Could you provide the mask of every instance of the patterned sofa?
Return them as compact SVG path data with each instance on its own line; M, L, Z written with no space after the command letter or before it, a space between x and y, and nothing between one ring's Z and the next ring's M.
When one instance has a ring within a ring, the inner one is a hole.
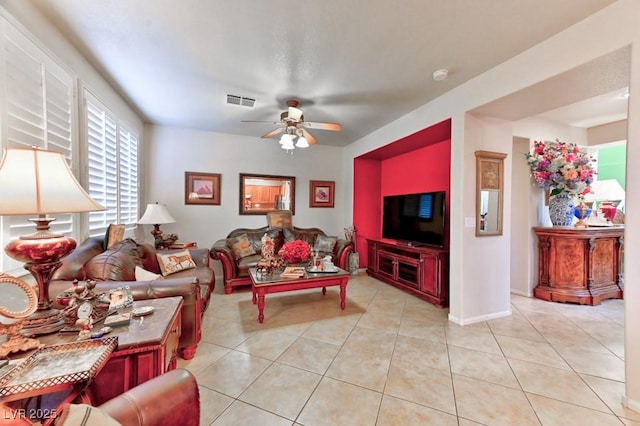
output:
M299 240L304 240L317 250L327 252L332 255L333 263L343 269L347 269L349 254L354 251L353 243L344 239L329 237L321 230L317 228L270 228L266 226L258 229L239 228L230 232L226 238L218 240L212 247L210 251L210 258L221 261L224 280L224 289L226 294L232 293L234 287L251 284L249 273L249 268L256 267L261 258L262 238L266 232L274 241L276 254L286 241ZM234 250L234 246L244 234L250 246L246 255L240 255L238 250ZM332 250L327 250L332 244Z

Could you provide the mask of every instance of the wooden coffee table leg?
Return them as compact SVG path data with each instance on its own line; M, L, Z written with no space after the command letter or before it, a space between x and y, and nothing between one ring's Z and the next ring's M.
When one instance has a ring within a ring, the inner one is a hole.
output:
M263 323L264 317L264 313L263 313L265 305L265 293L258 290L257 301L259 314L258 315L258 319L259 323Z
M325 295L326 295L326 287L322 287L322 294Z
M341 303L340 305L342 310L344 310L346 306L346 283L342 284L340 284L340 295Z

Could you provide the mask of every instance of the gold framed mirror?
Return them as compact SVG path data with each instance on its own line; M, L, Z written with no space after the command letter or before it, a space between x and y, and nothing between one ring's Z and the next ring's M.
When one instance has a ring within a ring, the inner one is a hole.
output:
M265 175L240 173L239 212L240 215L263 215L268 212L280 210L288 210L295 215L295 177L289 176Z
M41 346L40 342L36 339L30 338L21 334L21 330L25 319L35 312L38 306L38 300L36 291L27 283L23 280L0 272L0 294L3 296L0 299L0 335L7 335L6 341L0 344L0 357L5 357L11 353L33 349Z
M508 154L488 151L476 151L476 236L489 236L502 235L504 184L504 160Z

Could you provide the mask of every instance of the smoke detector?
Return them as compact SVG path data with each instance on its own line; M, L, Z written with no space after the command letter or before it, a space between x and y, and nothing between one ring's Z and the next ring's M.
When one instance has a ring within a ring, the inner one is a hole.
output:
M436 70L433 74L433 79L436 81L440 81L445 80L448 76L448 70L446 69L438 69L440 70Z

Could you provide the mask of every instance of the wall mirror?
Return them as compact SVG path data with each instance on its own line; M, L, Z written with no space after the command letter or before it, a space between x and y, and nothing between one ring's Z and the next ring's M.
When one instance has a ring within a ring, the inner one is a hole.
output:
M476 151L476 236L483 236L502 235L503 209L503 191L504 181L503 162L508 154L488 151Z
M295 215L295 177L287 176L261 175L240 173L239 215L261 215L271 211L280 210L289 210Z

